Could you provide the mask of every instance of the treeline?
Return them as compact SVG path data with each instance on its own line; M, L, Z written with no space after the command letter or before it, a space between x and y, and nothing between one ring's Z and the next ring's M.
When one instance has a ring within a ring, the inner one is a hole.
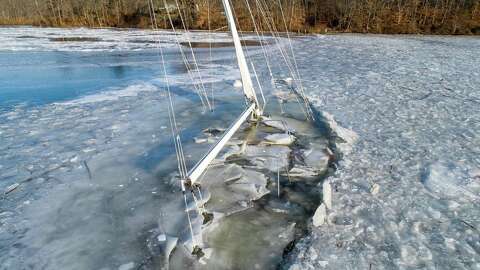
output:
M260 30L269 31L274 28L279 31L307 32L325 32L330 31L372 33L412 33L435 34L480 34L480 0L231 0L240 30L250 31L254 28L249 9L253 14L256 25ZM0 0L0 25L17 25L56 26L60 27L73 26L104 27L132 27L151 28L149 0ZM225 29L226 22L223 13L221 0L169 0L165 6L164 0L153 0L154 10L160 28L170 28L167 11L171 14L175 27L183 28L182 19L188 29Z

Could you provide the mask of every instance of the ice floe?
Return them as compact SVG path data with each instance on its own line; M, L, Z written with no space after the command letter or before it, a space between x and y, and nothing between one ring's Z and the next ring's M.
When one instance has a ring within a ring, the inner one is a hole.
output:
M284 133L285 134L271 134L265 137L265 139L269 144L284 145L288 145L292 144L295 140L295 137L292 135Z

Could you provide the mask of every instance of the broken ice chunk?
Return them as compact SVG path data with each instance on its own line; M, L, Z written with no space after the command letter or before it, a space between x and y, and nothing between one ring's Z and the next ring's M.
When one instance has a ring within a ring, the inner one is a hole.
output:
M375 195L379 193L380 189L380 185L376 183L374 183L371 188L370 191L372 195Z
M304 166L297 164L287 173L289 174L283 173L282 175L291 177L293 178L292 181L295 181L296 178L302 179L300 178L309 179L310 179L316 176L318 176L318 171L312 168L307 166Z
M209 143L213 142L215 140L208 138L202 138L194 137L194 141L196 144L200 144Z
M477 169L472 170L470 173L471 178L476 179L480 179L480 169L477 168Z
M150 253L160 259L163 265L168 269L169 259L172 252L177 245L178 241L177 237L170 236L164 233L161 233L157 235L152 235L147 241L147 246Z
M286 103L286 101L293 100L295 100L295 94L294 94L290 91L280 91L276 90L278 91L273 91L272 94L274 96L282 103Z
M272 119L264 116L263 118L262 116L262 122L265 126L272 127L274 128L285 132L290 131L290 130L286 123L282 120Z
M286 85L291 86L292 86L293 82L293 78L289 77L285 78L283 81Z
M323 197L323 201L328 209L331 209L332 207L332 186L330 180L326 180L322 185L322 189L323 191L322 193Z
M265 137L268 143L272 144L283 145L289 145L293 143L295 141L295 137L292 135L284 133L280 134L271 134Z
M161 234L157 236L157 238L158 242L162 242L166 241L167 238L165 234Z
M313 225L316 227L322 226L325 222L327 213L326 211L327 211L325 204L322 203L317 209L313 217Z
M204 254L205 255L201 257L199 261L199 263L200 263L204 265L206 265L211 256L213 252L213 249L211 248L206 248L202 249L202 250Z
M244 143L244 141L237 139L232 139L228 141L227 144L228 145L232 145L230 146L236 145L240 145Z
M194 137L193 140L194 142L199 144L204 143L205 143L209 140L206 138L200 138Z
M134 262L130 262L125 264L124 264L120 266L119 266L118 270L129 270L134 269L135 265Z
M233 156L237 155L241 153L241 148L237 145L231 145L223 151L221 155L217 157L217 160L220 161L225 161L229 158Z
M245 193L249 195L252 200L256 200L259 199L265 195L269 193L269 191L266 187L266 179L264 178L253 178L247 177L249 178L242 178L232 184L229 185L229 187L239 192Z
M324 149L320 149L313 145L313 148L303 151L299 156L295 163L294 167L288 172L288 176L295 178L305 179L307 180L313 178L313 177L322 175L326 173L328 169L328 167L331 157Z
M351 152L353 148L353 144L357 141L358 135L353 131L345 128L339 125L334 119L333 115L327 112L323 111L322 115L332 134L340 140L336 142L336 145L339 150L344 153L347 154Z
M257 145L249 145L245 147L244 155L250 162L256 166L261 167L274 172L281 171L288 167L289 161L289 156L291 151L289 147L280 145L263 146Z
M6 194L8 194L18 188L20 185L19 183L15 183L11 185L6 188L4 192Z
M243 85L241 81L239 80L235 80L233 86L236 88L242 88Z
M318 146L314 145L309 149L303 152L304 156L305 156L304 160L306 165L311 167L318 171L318 174L322 174L327 171L331 156L328 154L326 149L317 147Z
M257 200L270 192L266 187L267 185L267 178L262 174L251 170L245 169L235 164L227 164L229 165L211 167L206 173L201 182L202 186L210 192L211 198L208 204L208 210L228 214L249 208L249 204L243 205L243 206L238 203L240 201L247 201Z

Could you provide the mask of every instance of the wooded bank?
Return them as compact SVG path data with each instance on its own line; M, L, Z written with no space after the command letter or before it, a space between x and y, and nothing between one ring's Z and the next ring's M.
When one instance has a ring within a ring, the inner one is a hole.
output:
M315 32L322 33L327 31L346 32L404 34L411 33L434 34L480 34L480 0L231 0L234 8L240 29L246 31L253 30L253 24L247 4L251 7L258 29L268 31L274 26L278 31L285 31L286 26L292 32ZM148 0L0 0L0 25L25 25L66 27L71 26L104 27L130 27L151 28ZM164 0L153 0L160 28L171 28L168 20L167 11L171 14L175 27L183 29L181 18L182 16L188 29L218 29L226 26L220 0L169 0L165 7ZM282 12L285 18L285 24L282 18Z

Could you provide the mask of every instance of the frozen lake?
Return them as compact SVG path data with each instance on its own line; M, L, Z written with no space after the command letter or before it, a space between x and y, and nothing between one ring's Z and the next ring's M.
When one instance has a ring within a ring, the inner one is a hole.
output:
M180 238L188 232L179 184L174 178L177 166L171 138L164 79L158 53L153 44L159 39L164 50L178 121L187 155L187 165L190 169L215 140L196 144L194 138L205 138L202 130L211 127L227 128L243 109L243 94L232 85L239 78L232 47L215 48L212 60L207 48L196 49L200 72L195 79L201 79L209 89L214 88L215 112L205 112L191 82L171 32L154 33L140 30L121 31L117 30L2 28L0 34L5 41L0 69L4 83L0 89L1 105L0 122L0 187L2 194L0 213L1 269L23 268L46 269L68 268L73 269L156 269L161 263L158 242L163 234ZM211 260L211 267L274 268L282 261L283 250L293 238L302 234L320 198L315 182L306 185L291 183L280 169L289 166L289 147L277 147L284 166L276 162L275 148L266 157L267 164L279 171L263 173L286 183L281 189L270 181L264 195L274 190L277 196L268 196L247 212L235 215L211 234L209 241L213 247L218 247ZM315 139L316 157L325 157L321 152L327 143L322 133L298 121L294 121L299 129ZM182 243L175 252L172 264L173 269L183 269L185 265L199 267L198 263L182 257ZM278 103L271 96L270 80L266 79L263 84L270 111L278 111ZM263 164L262 147L248 146L255 164ZM209 40L207 33L192 33L191 37L200 42ZM250 47L248 55L258 61L259 47ZM229 42L225 34L217 33L212 41ZM261 78L268 76L264 66L258 64L258 73ZM269 134L260 129L251 133L250 137ZM264 179L250 168L245 174ZM294 114L302 115L301 110L294 104ZM309 146L310 142L303 140L300 134L301 143ZM179 33L178 40L187 39Z
M209 144L195 144L194 137L202 137L202 129L209 127L226 127L242 110L242 94L231 86L238 77L232 48L216 48L211 63L207 49L197 49L202 79L215 87L216 113L204 113L174 42L186 38L184 34L174 35L170 32L153 33L141 30L28 28L0 28L0 135L0 269L151 269L154 250L148 243L161 230L175 236L186 230L178 188L171 183L176 169L175 153L171 143L163 79L154 42L159 38L166 52L168 69L185 147L190 150L186 161L190 167L209 148ZM339 124L354 131L359 137L351 150L340 148L337 172L329 178L333 188L333 200L326 223L319 227L309 226L310 231L286 257L264 253L292 269L480 269L479 203L480 187L480 42L478 38L462 37L330 35L305 37L294 41L294 47L307 94L318 111L331 114ZM268 93L270 80L259 49L251 46L249 54ZM271 59L274 74L280 78L290 77L280 59ZM270 216L251 217L247 218L260 225L271 223ZM210 41L205 33L194 32L191 37L197 41ZM318 198L309 197L305 204L319 203L321 186L312 190L319 193ZM227 34L217 33L214 41L229 41ZM63 37L83 37L84 41L57 41ZM213 240L229 237L228 231L219 233ZM4 195L17 182L21 186ZM240 250L252 258L251 250ZM277 102L267 94L270 105ZM281 217L281 224L292 222ZM249 223L245 228L259 228ZM264 244L270 240L258 239Z
M156 43L161 35L160 41L166 52L166 60L170 74L185 74L185 68L178 52L175 41L186 41L185 34L175 34L166 31L154 34L150 31L132 30L84 29L80 28L76 29L30 28L19 27L17 28L1 28L0 35L3 44L0 50L0 110L12 109L15 105L42 105L70 100L87 95L106 91L110 88L123 89L137 82L144 82L161 77L161 66L156 48ZM233 66L231 50L217 50L214 56L217 64L226 64L228 68ZM209 36L201 33L191 33L188 38L199 42L208 40ZM229 41L225 34L215 34L215 42ZM227 72L217 68L211 72ZM207 57L206 51L198 57ZM80 41L69 41L68 38L77 39Z

